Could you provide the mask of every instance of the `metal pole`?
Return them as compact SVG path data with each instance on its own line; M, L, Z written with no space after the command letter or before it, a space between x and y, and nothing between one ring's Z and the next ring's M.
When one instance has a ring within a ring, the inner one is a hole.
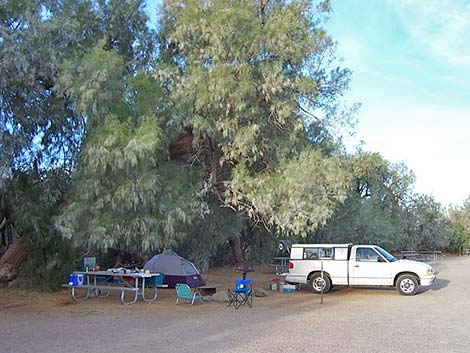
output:
M321 300L320 304L323 304L323 297L324 287L325 281L324 283L323 266L323 257L321 260Z

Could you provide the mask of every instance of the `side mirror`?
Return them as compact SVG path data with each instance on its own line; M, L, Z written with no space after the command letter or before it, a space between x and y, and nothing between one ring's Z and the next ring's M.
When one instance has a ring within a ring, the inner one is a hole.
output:
M381 256L378 256L377 258L377 262L382 262L380 263L386 262Z

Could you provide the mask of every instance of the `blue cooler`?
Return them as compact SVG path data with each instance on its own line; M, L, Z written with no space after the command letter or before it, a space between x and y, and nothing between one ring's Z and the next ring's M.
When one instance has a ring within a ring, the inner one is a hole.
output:
M163 272L158 274L160 275L149 278L146 278L146 283L145 281L146 286L151 287L158 286L163 284L164 276Z
M82 274L70 274L69 276L69 280L68 285L71 286L84 285L84 275Z

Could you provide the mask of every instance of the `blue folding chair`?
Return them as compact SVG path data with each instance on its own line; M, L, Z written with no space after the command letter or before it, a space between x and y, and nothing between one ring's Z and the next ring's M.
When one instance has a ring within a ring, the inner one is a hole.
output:
M233 306L236 310L242 305L248 304L251 309L253 304L252 287L252 280L239 279L236 280L236 284L234 289L228 289L227 292L229 301L228 306Z

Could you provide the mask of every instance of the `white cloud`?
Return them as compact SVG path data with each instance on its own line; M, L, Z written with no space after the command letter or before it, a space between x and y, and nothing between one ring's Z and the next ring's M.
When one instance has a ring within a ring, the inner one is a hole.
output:
M417 44L424 47L430 54L436 58L452 64L461 65L466 65L470 64L470 47L467 40L470 36L470 2L463 0L449 0L445 1L441 0L388 0L389 5L398 13L405 29Z
M365 140L367 150L381 153L385 158L393 162L402 161L416 174L416 191L421 193L432 194L444 205L460 203L470 195L470 140L467 135L470 130L470 110L429 110L423 109L417 110L369 109L365 108L361 115L361 120L355 140Z
M385 158L393 162L404 161L416 174L416 192L432 194L443 204L460 203L470 195L470 107L468 97L470 86L470 46L467 42L470 38L470 0L384 0L378 1L338 0L336 4L338 10L333 35L338 41L339 54L345 58L345 64L353 69L354 73L348 100L363 102L363 107L358 114L359 122L354 142L349 141L348 146L363 140L367 150L381 153Z
M355 63L359 63L365 61L369 55L369 51L367 47L360 41L354 36L347 35L338 39L338 51L341 57L342 57L349 62Z

